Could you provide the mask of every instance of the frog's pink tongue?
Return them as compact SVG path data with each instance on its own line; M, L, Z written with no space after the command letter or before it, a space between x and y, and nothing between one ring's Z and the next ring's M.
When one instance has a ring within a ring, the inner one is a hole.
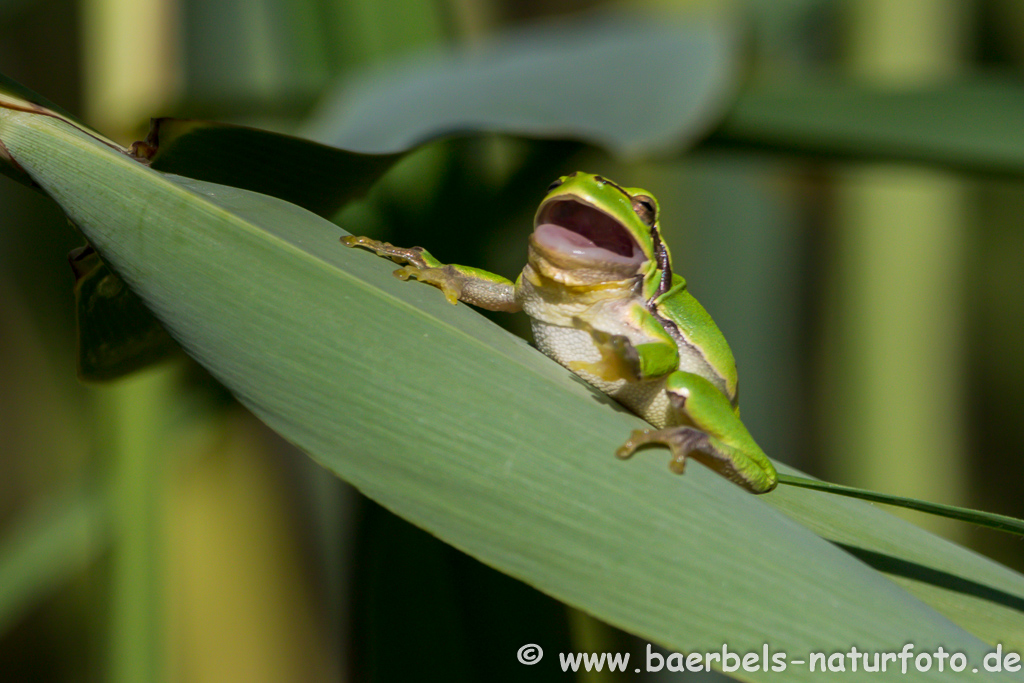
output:
M599 262L609 262L627 264L640 263L643 259L643 254L637 254L635 249L633 255L626 256L597 245L593 240L582 234L552 223L542 223L535 228L534 237L541 247L548 250L564 253L570 253L582 259Z

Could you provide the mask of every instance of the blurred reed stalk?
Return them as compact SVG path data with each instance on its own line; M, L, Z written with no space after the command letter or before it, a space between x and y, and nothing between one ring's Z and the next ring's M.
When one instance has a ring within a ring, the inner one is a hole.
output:
M837 191L837 238L832 271L834 297L828 309L836 312L826 335L832 346L825 354L839 370L824 373L823 403L828 404L827 431L834 462L827 476L853 485L956 505L966 502L965 347L965 233L968 222L968 191L961 179L943 171L893 164L869 164L844 170ZM934 0L858 0L849 5L847 66L855 77L877 88L911 88L949 79L959 72L969 43L971 4ZM908 513L916 523L958 539L965 529L947 520Z

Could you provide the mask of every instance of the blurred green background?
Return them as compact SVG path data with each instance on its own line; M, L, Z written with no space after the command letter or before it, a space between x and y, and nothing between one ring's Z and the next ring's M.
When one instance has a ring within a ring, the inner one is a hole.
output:
M628 647L631 640L476 562L371 504L263 426L184 356L117 383L84 385L76 379L73 281L66 254L80 243L53 202L17 184L2 181L0 192L0 544L33 538L31 558L53 575L45 592L0 582L0 680L287 681L404 680L413 672L455 680L519 680L524 672L506 653L526 641ZM1024 517L1024 404L1019 397L1024 372L1023 186L1018 173L947 170L962 165L882 161L902 154L898 144L872 159L845 160L766 138L757 145L723 128L684 157L620 161L584 144L479 136L431 142L402 161L366 197L336 217L400 244L425 244L442 260L477 265L513 277L523 263L532 206L556 174L596 167L626 185L646 187L659 197L676 266L730 340L741 370L744 420L769 455L831 481ZM150 116L200 117L302 133L323 99L350 76L432 46L481 45L509 27L614 3L548 0L7 0L0 3L0 69L124 144L144 137ZM1016 78L1024 62L1024 5L1008 0L706 0L613 4L729 15L746 27L744 78L776 84L854 83L886 93L949 84L984 73ZM911 519L1021 571L1024 553L1018 539L917 515ZM518 220L480 225L490 200L522 202ZM113 504L96 494L98 482L112 480L120 493ZM42 536L31 526L48 514L65 521ZM113 512L115 544L96 519ZM493 319L525 335L526 321Z

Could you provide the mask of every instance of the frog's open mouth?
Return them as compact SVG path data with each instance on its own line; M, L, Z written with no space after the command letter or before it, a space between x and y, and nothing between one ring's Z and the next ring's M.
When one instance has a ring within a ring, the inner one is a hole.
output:
M630 265L639 265L645 261L645 256L636 241L621 223L602 211L576 200L557 200L549 203L538 213L533 237L538 246L547 251L573 257L581 261Z

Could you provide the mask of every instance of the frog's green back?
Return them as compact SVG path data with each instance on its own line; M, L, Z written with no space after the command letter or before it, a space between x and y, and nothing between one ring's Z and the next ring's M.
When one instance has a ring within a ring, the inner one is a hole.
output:
M696 347L702 350L706 360L713 369L724 379L730 400L735 404L737 388L737 374L734 356L724 336L706 310L687 289L685 279L673 273L673 284L669 291L658 299L656 303L660 312L675 324L682 335Z

